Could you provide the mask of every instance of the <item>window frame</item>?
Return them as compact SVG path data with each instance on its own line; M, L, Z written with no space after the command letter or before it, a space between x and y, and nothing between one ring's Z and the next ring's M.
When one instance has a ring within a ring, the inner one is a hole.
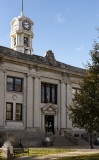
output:
M22 121L22 104L20 103L16 103L16 108L17 110L17 105L20 105L21 107L21 112L17 113L16 111L15 116L15 120L18 121ZM20 119L16 119L16 114L20 114Z
M13 103L9 102L6 102L6 120L13 120ZM11 104L11 109L12 107L11 111L7 111L7 104ZM11 119L7 119L7 113L10 112L11 114Z
M21 78L9 76L7 76L6 89L7 91L11 91L22 92L23 90L23 79ZM8 78L12 78L13 80L12 86L12 90L8 89L8 85L12 85L8 83ZM15 83L16 80L17 79L21 80L21 84L18 86L20 86L20 90L17 91L16 87L17 85L16 81Z
M74 97L75 93L78 93L82 90L79 88L72 87L72 99L74 99ZM74 89L75 91L75 92L74 94L73 91Z
M24 45L25 47L29 47L29 38L26 36L24 36Z
M41 103L50 103L48 102L55 104L57 104L57 85L55 84L53 84L41 82ZM50 101L47 101L47 97L45 96L47 96L46 92L47 94L47 89L48 85L50 89ZM55 89L55 102L52 102L52 97L53 99L52 94L52 89L54 85ZM44 101L42 101L42 86L44 86Z

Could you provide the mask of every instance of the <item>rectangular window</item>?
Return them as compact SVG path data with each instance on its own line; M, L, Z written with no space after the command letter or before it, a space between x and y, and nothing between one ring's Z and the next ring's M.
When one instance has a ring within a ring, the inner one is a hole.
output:
M22 120L22 104L17 103L16 106L16 120L20 120L18 121Z
M15 78L15 91L21 92L22 90L22 79L16 78Z
M41 103L44 103L45 101L45 85L43 84L41 84Z
M52 103L55 103L56 101L56 86L52 85Z
M74 99L74 96L75 94L80 92L80 89L76 88L72 88L72 99Z
M29 46L28 43L28 37L24 37L24 46L28 47Z
M16 46L16 36L14 39L14 46Z
M6 120L13 120L13 103L6 103Z
M41 83L41 103L46 103L50 102L54 104L57 104L57 85L54 85L45 83Z
M13 91L22 92L22 79L13 77L7 77L7 90L9 91Z
M7 90L12 91L14 90L14 82L12 77L7 77Z
M51 99L50 98L51 94L50 85L47 84L46 87L46 103L50 102Z

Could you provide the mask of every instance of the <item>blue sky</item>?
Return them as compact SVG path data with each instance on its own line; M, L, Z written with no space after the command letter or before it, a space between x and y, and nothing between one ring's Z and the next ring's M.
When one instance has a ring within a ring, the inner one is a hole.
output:
M98 40L97 37L98 37L98 33L96 29L97 28L99 27L99 0L24 0L24 15L30 18L34 23L33 31L34 33L33 45L34 53L35 54L42 56L44 56L44 53L49 50L52 50L57 60L70 65L82 68L84 68L83 64L86 64L89 60L90 58L89 53L93 46L94 40ZM0 46L5 46L10 48L11 44L10 37L10 23L13 18L19 16L21 11L21 0L0 0Z

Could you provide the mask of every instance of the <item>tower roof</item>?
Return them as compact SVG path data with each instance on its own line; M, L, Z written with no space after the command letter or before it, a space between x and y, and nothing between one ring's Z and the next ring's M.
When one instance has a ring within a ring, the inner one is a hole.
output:
M23 15L20 15L20 16L13 18L10 24L14 24L12 23L16 20L21 21L19 20L23 21L21 20L27 20L33 25L34 24L31 19Z

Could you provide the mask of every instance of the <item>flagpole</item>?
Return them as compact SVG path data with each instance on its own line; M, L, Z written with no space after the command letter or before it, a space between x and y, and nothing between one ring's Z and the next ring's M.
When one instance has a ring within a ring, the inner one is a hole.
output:
M23 0L22 1L22 8L21 15L23 15Z

